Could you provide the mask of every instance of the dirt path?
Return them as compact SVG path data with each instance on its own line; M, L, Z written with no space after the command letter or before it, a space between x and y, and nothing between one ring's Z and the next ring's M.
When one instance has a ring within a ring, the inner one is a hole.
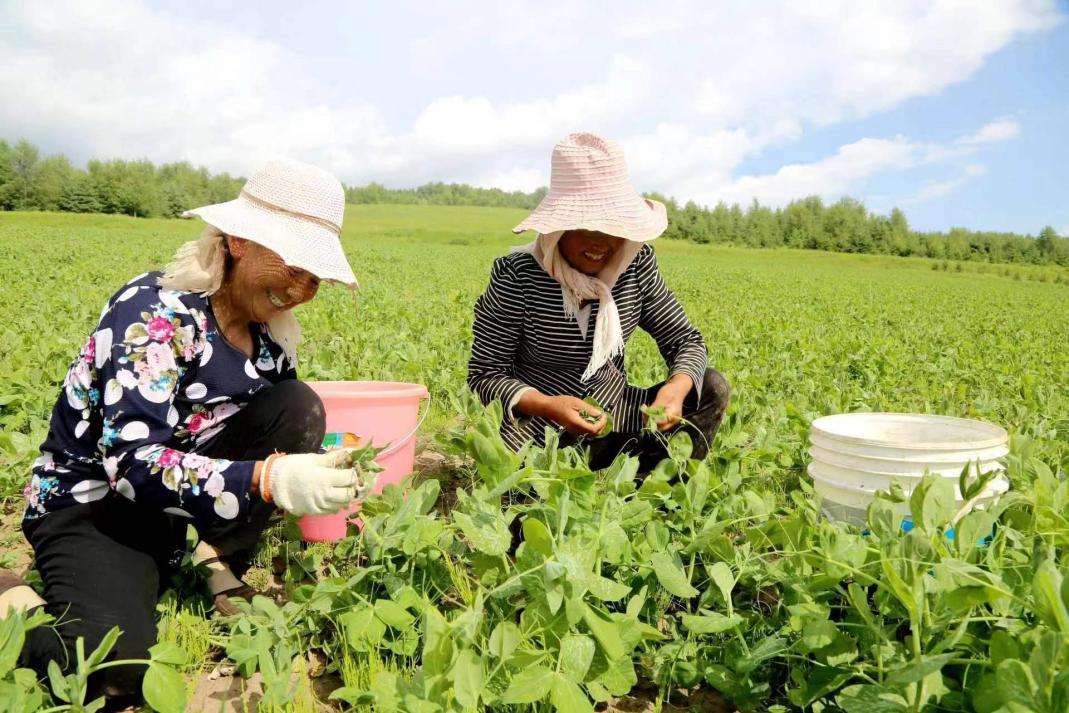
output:
M12 571L23 577L32 564L32 551L21 530L21 525L24 504L22 498L13 498L0 505L0 568Z

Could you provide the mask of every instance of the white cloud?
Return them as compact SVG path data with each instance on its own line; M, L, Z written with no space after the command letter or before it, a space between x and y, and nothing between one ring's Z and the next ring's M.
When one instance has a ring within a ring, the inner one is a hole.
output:
M744 176L717 190L717 199L729 202L745 202L753 197L769 205L782 205L794 199L810 195L832 198L846 194L874 174L892 170L901 170L915 166L923 159L925 147L900 136L892 139L865 138L842 147L834 154L816 162L786 165L773 174Z
M986 124L974 133L958 139L958 144L974 145L1002 141L1015 138L1020 134L1020 126L1016 121L1008 119L1002 119Z
M959 176L948 180L940 181L931 181L924 184L916 194L902 201L903 205L912 205L947 196L971 180L986 173L986 169L983 165L969 164Z
M945 144L917 142L902 136L891 138L865 138L840 147L836 153L814 162L785 165L772 174L746 175L728 180L722 172L716 176L721 180L696 190L701 202L708 205L721 201L729 203L745 203L754 198L773 206L781 206L793 200L811 195L833 200L846 195L858 196L868 179L879 174L907 171L925 165L956 162L975 153L977 146L960 138ZM949 194L966 182L985 173L986 169L977 163L963 166L960 177L945 181L926 183L917 194L904 200L903 204L914 204ZM981 134L985 127L969 136Z
M364 56L350 72L317 63L320 47L302 49L285 33L276 41L244 20L230 23L155 9L141 2L67 0L49 3L0 3L0 137L25 137L81 160L90 156L188 160L219 170L247 172L269 154L286 153L325 166L351 184L375 180L396 186L446 179L525 190L547 182L551 144L570 130L594 130L622 140L639 187L711 203L719 199L783 201L799 195L852 192L873 174L969 155L986 142L1012 137L1016 122L997 120L956 144L929 146L903 138L860 138L820 161L788 165L766 175L735 176L741 164L768 149L798 140L809 126L865 116L941 90L970 77L986 59L1016 38L1054 26L1060 16L1052 3L1033 0L993 3L871 4L817 0L779 5L775 13L762 4L688 2L614 3L611 14L598 4L547 0L490 4L467 0L436 16L433 8L380 7L371 13L400 14L375 47L398 45L437 82L424 86L387 61L372 65ZM362 78L373 73L390 77L402 111L364 92ZM354 46L389 23L332 28Z

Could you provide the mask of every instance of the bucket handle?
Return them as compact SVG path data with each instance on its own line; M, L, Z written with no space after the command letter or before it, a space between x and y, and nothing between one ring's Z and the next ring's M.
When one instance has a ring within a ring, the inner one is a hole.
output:
M403 436L389 444L384 450L379 453L376 457L381 457L390 455L402 448L417 432L429 414L430 408L431 396L428 394L424 402L426 406L423 410L423 413L413 428Z

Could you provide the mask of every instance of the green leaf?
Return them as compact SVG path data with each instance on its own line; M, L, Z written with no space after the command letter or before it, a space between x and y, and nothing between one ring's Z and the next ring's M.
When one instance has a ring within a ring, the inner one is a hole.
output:
M900 531L901 516L897 512L893 504L881 498L876 498L870 503L867 513L867 521L869 529L879 540L888 540L896 538Z
M604 669L597 676L587 683L589 691L601 700L606 698L605 693L615 696L624 696L637 685L638 679L633 661L629 655L614 660L610 660L604 663ZM596 655L595 666L601 668L597 663L601 657ZM599 687L603 690L599 693L594 693Z
M805 682L803 687L790 690L788 696L792 703L800 708L805 709L817 700L826 696L839 688L852 677L853 673L849 670L831 667L817 666L807 673Z
M920 681L929 675L938 672L953 658L956 654L943 654L935 656L922 656L921 660L912 662L906 666L889 672L886 681L888 685L904 685Z
M152 708L161 713L182 713L186 707L186 684L182 675L169 666L159 663L153 662L148 665L142 685L142 692L146 701Z
M974 510L958 522L955 528L955 540L960 556L965 558L978 547L981 540L991 534L995 519L991 513L985 510Z
M684 463L689 460L693 452L693 443L690 435L685 431L679 430L670 437L668 446L669 456L674 460L678 462Z
M48 664L47 671L50 685L53 695L65 702L71 702L68 682L59 666L55 660L51 659Z
M838 633L838 630L833 622L825 620L812 620L803 628L802 635L802 643L808 651L813 652L824 648L830 645L835 639Z
M605 654L610 661L626 656L627 652L619 632L617 623L603 619L600 615L588 606L584 606L583 619Z
M1063 582L1063 577L1056 567L1053 561L1048 559L1041 563L1033 577L1032 588L1036 612L1045 623L1065 634L1069 634L1069 610L1062 598L1061 593Z
M933 475L923 477L921 484L912 493L910 499L910 507L914 524L929 532L946 525L956 512L958 507L955 494L955 487L946 479Z
M484 685L484 673L481 659L469 648L460 653L454 666L453 672L454 692L457 702L465 708L474 708L478 705L479 697Z
M423 609L423 647L422 654L423 670L430 676L437 676L446 674L453 660L454 654L454 643L449 624L444 617L435 607L428 606Z
M851 582L848 587L847 591L849 600L857 613L869 627L876 627L876 623L871 610L867 597L863 589L855 582Z
M360 706L364 707L368 707L375 702L375 698L373 694L368 691L355 687L343 687L333 690L328 697L329 700L340 700L354 707Z
M698 465L693 476L690 477L686 485L686 493L691 512L696 515L701 514L707 501L710 485L710 473L708 464L702 460Z
M551 702L558 713L593 713L593 708L588 698L577 684L564 675L556 675L552 683Z
M156 644L149 649L150 658L153 662L175 666L182 666L186 664L188 660L188 656L185 650L173 643L164 641Z
M856 685L845 688L835 699L835 703L847 713L904 713L909 710L906 700L900 694L888 690L876 685Z
M1006 631L1001 629L996 629L991 635L988 648L989 652L988 654L992 664L997 665L1006 659L1023 658L1023 648L1021 644L1013 635Z
M691 586L681 565L671 556L663 552L654 552L650 558L651 563L658 580L665 589L672 594L681 598L690 598L699 594L698 590Z
M113 626L108 630L95 649L91 652L86 661L88 670L94 670L97 666L103 662L112 649L121 634L121 632L118 626Z
M0 681L4 680L9 672L16 668L25 638L25 629L23 615L19 613L8 614L6 619L0 619Z
M1001 662L996 669L996 678L1001 696L1004 703L1015 703L1022 706L1027 710L1035 710L1035 694L1037 686L1027 666L1019 660L1012 659Z
M545 524L539 520L528 516L524 521L522 527L524 538L524 542L534 550L545 557L549 557L553 556L554 546L553 538Z
M500 661L508 658L517 647L521 639L520 629L513 622L503 621L496 625L489 638L489 653Z
M503 517L492 518L482 514L477 515L478 523L473 517L466 513L454 511L452 515L454 521L475 549L490 555L499 556L506 554L511 544L511 535Z
M613 521L604 524L601 534L601 553L605 560L611 563L621 563L627 555L630 548L630 542L623 528L617 522Z
M714 612L708 612L701 615L681 615L680 619L686 629L697 634L715 634L731 630L742 624L744 620L738 615L727 616Z
M602 428L593 438L601 438L606 436L613 431L613 418L612 413L604 408L592 397L586 397L584 402L592 406L594 411L605 415L605 422ZM584 419L589 423L595 423L601 415L595 416L593 412L584 412L582 414Z
M374 703L373 710L377 713L394 713L400 710L401 699L398 692L397 675L388 671L378 671L372 679L370 691L374 696Z
M530 704L544 699L549 692L556 677L554 672L543 666L532 666L521 671L512 678L509 686L502 695L501 702L507 705Z
M729 566L723 562L717 562L707 568L708 574L720 591L726 603L730 610L732 604L731 593L735 583L735 579Z
M380 618L376 617L374 608L370 606L360 606L342 614L338 617L339 625L344 629L347 644L355 651L366 651L380 642L386 630L386 626Z
M415 620L414 616L402 607L392 600L381 599L374 602L374 610L377 617L386 624L391 627L398 630L406 630L411 627Z
M581 634L570 633L561 641L559 664L558 668L560 673L576 683L582 683L588 671L595 652L595 641L589 637Z
M616 601L626 596L631 593L631 588L626 585L604 577L592 573L588 575L585 582L589 593L602 601Z

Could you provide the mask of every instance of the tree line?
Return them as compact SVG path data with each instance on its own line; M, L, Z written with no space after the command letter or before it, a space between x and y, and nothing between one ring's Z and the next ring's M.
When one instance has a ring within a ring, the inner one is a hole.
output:
M1069 238L1059 237L1049 225L1035 237L1014 233L953 228L946 232L923 232L910 229L906 216L896 207L888 216L870 212L861 202L847 197L828 205L817 196L799 199L778 210L753 201L748 207L720 202L712 209L689 202L681 205L671 198L653 192L647 196L666 203L670 222L666 237L711 243L759 247L784 247L992 262L1069 265ZM118 213L141 217L175 217L188 208L234 199L244 180L226 173L215 174L185 162L156 165L146 160L89 160L85 169L77 168L63 155L44 156L27 140L12 144L0 139L0 210L48 210L89 213ZM391 189L377 183L345 188L347 203L465 205L533 209L545 195L546 187L527 193L436 182L409 189Z
M346 188L346 199L348 203L359 204L401 204L456 205L533 209L545 195L547 190L544 186L530 193L518 191L507 192L500 189L475 187L465 184L450 184L439 182L425 184L416 188L400 189L391 189L374 182L363 186Z
M0 139L0 210L48 210L85 213L115 213L141 217L176 217L189 208L234 199L243 184L243 179L225 173L213 174L204 168L197 168L185 161L158 165L146 160L89 160L85 169L75 168L64 155L42 156L35 146L26 141L10 144Z
M666 203L669 216L668 237L688 239L701 243L721 243L755 247L789 247L842 252L883 254L992 262L1069 265L1069 239L1058 236L1052 227L1047 226L1035 237L1010 232L982 231L953 228L945 232L927 232L911 230L904 212L896 207L887 216L871 212L858 200L846 197L830 204L815 196L798 199L779 209L774 209L754 201L746 208L721 202L711 209L689 202L680 207L673 199L655 194L648 195Z

